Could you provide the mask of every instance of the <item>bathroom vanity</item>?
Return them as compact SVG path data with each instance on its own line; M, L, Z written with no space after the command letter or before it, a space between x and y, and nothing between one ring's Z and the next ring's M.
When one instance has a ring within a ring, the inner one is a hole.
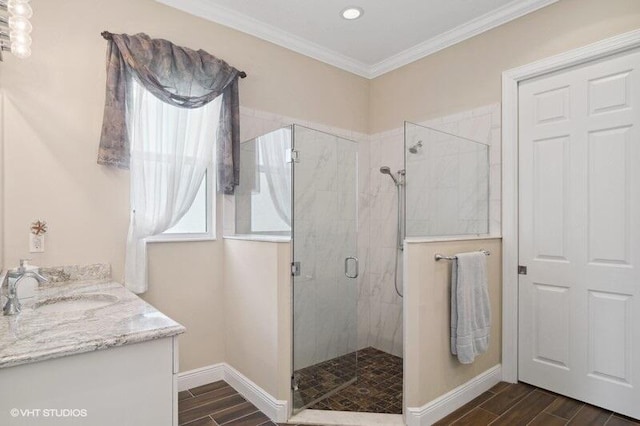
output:
M15 316L0 316L0 424L5 425L155 425L177 425L177 387L178 355L177 336L185 331L184 327L169 318L116 282L73 282L65 284L52 284L36 289L33 297L22 301L22 312Z

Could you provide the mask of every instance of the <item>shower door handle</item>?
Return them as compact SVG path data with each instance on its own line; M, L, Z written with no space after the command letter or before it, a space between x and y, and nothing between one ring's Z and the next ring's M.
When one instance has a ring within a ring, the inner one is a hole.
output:
M346 257L344 263L345 272L344 272L346 277L349 278L354 279L358 277L359 273L359 261L357 257L355 257L349 256L351 257ZM355 263L355 274L353 275L349 275L349 260L353 260Z

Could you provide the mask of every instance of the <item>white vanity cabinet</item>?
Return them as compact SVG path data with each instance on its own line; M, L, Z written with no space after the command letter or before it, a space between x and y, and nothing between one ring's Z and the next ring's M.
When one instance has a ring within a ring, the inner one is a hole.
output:
M0 316L0 426L24 425L157 426L177 425L178 335L184 332L185 328L116 282L89 282L64 283L38 287L32 298L23 301L21 313L11 316Z
M135 426L165 426L177 425L177 335L143 342L125 345L0 369L0 425L48 425Z

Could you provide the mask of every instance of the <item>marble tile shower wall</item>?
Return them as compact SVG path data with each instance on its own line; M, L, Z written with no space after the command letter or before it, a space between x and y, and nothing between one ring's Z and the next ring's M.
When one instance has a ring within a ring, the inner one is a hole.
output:
M393 172L403 168L403 129L399 128L390 132L371 136L368 143L361 144L359 162L359 223L358 248L361 264L358 305L359 347L364 348L370 346L398 356L402 356L402 299L394 292L394 277L396 249L396 238L395 234L397 197L396 189L390 177L383 175L378 171L382 165L389 166ZM399 258L399 271L403 267ZM401 273L397 278L401 284Z
M489 236L499 236L501 232L501 103L496 103L448 116L423 122L418 124L480 142L489 145Z
M452 135L431 130L421 126L407 125L407 146L422 145L406 155L406 174L409 178L406 187L406 204L412 208L407 211L406 226L406 236L411 237L469 235L484 235L488 234L489 180L489 150L487 145L476 143Z
M393 172L404 168L404 128L398 128L393 130L369 136L368 143L361 143L359 153L359 221L358 250L362 266L359 284L358 321L359 330L358 343L360 348L370 346L398 356L402 356L402 300L394 290L396 209L396 190L391 179L378 171L381 166L389 166ZM500 235L500 169L501 165L500 104L494 104L453 115L426 121L419 124L482 142L490 145L489 235ZM402 262L400 257L398 271L398 283L402 283ZM416 207L408 203L407 208L410 216Z

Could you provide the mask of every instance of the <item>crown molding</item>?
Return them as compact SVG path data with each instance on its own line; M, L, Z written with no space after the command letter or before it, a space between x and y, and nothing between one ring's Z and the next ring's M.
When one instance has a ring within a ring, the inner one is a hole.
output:
M326 48L315 43L230 9L209 3L205 0L154 0L157 2L205 19L212 21L248 34L336 67L366 78L370 78L370 66L366 63L355 60L338 52Z
M225 7L218 6L203 0L154 0L157 2L251 35L360 76L370 79L377 77L463 41L559 1L560 0L515 0L497 9L446 32L372 65L359 61L310 41Z
M558 0L515 0L499 8L428 40L390 57L370 67L369 72L370 78L375 78L389 72L418 60L461 42L487 31L557 2Z

